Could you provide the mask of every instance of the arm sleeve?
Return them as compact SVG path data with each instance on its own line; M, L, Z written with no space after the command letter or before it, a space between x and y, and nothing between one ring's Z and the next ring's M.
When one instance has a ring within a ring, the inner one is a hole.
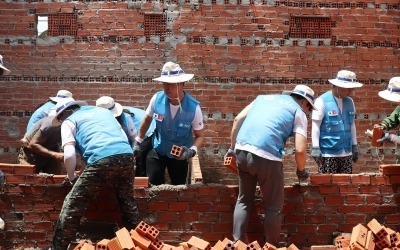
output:
M398 126L399 126L400 107L400 106L397 106L393 112L386 118L381 122L385 125L386 125L387 129L389 130Z
M306 115L302 110L298 110L295 115L294 125L293 132L301 135L307 138L307 119Z
M71 143L70 144L66 144L64 147L64 165L66 169L68 178L69 180L73 180L75 176L76 160L76 158L75 145Z
M194 119L192 123L193 130L200 130L204 128L203 118L201 109L199 105L197 105L195 113L195 115Z
M319 147L320 132L320 128L322 121L324 117L324 112L325 112L324 108L324 104L322 100L323 99L317 98L314 104L316 106L317 110L313 110L312 112L312 116L311 133L312 147Z

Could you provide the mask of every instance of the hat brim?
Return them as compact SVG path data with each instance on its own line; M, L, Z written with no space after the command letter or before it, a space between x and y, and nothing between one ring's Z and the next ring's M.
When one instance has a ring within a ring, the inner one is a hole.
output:
M113 108L115 109L109 110L113 113L114 117L117 117L121 115L123 111L123 109L122 105L118 103L114 103L115 107Z
M71 98L69 97L62 98L60 97L49 97L49 99L57 103L65 99L66 98Z
M313 102L309 97L301 95L295 92L291 91L284 91L281 93L287 95L294 94L300 96L306 99L313 108L315 110L317 110L317 108L315 107Z
M0 65L0 68L4 69L3 70L3 75L2 73L3 76L8 75L12 72L11 71L2 65Z
M62 113L65 109L74 105L85 106L89 104L85 101L72 101L70 102L69 102L65 105L64 105L62 109L58 110L54 115L54 117L52 121L52 126L59 126L61 124L58 120L57 118L61 112Z
M400 102L400 94L394 93L387 90L383 90L385 91L380 91L378 94L380 97L386 100L393 102Z
M157 81L167 83L176 83L185 82L191 80L194 76L194 74L182 74L184 75L174 76L163 76L156 78L152 79L155 81Z
M363 86L363 84L359 82L347 82L336 79L329 79L328 81L332 84L339 87L344 88L358 88Z

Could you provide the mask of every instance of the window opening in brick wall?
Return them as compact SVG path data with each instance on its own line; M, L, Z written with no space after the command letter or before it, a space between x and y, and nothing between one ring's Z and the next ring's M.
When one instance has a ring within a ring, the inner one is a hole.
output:
M37 33L38 37L39 37L43 38L47 36L48 24L48 17L46 16L39 16L41 15L37 16Z
M149 41L151 36L158 36L160 37L160 41L164 41L167 33L166 25L166 21L167 19L166 14L162 13L163 14L145 14L144 17L144 33L147 41Z
M290 38L299 38L322 39L331 38L331 28L333 27L333 23L329 17L305 17L292 16L290 19L290 35L289 33Z
M38 15L38 27L37 25L38 31L38 37L53 36L76 36L78 27L77 26L77 14L73 13L59 13L55 14L46 14Z

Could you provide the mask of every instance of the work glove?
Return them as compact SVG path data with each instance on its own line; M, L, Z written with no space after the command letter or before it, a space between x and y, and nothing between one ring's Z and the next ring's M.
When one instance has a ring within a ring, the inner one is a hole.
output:
M313 147L311 151L311 155L315 161L318 165L322 164L322 155L321 151L319 147Z
M234 149L230 148L229 148L224 157L224 159L228 157L236 157L236 153Z
M390 133L386 131L386 133L385 131L382 138L377 140L378 143L382 143L387 141L390 142L391 142L391 135Z
M135 161L140 155L141 153L141 144L143 143L141 143L136 140L134 140L134 144L132 148L133 150L133 157Z
M196 155L196 151L190 148L188 148L184 146L182 146L182 152L180 156L180 157L176 158L179 160L186 160L195 156Z
M353 145L352 148L352 158L353 162L357 162L359 157L359 154L358 145Z
M297 168L296 172L297 178L298 176L299 181L306 181L309 177L309 170L304 169L301 171L300 172Z

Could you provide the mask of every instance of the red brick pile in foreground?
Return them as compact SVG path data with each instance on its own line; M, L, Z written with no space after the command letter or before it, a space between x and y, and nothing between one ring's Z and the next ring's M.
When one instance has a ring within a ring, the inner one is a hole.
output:
M219 241L213 246L208 242L194 236L189 239L189 241L180 243L179 246L174 246L161 242L159 235L159 231L154 227L149 225L141 220L138 226L130 231L124 228L118 230L115 237L111 239L104 239L94 244L87 240L82 240L78 242L76 246L68 248L71 250L132 250L225 250L299 250L293 243L288 247L282 247L278 248L268 243L261 247L257 241L247 244L241 241L233 242L226 238L222 241ZM395 250L400 249L400 233L395 231L380 224L376 219L372 219L366 226L359 224L353 228L351 236L340 236L335 239L334 245L314 246L311 247L312 250Z
M338 237L335 241L336 249L361 250L395 250L400 249L400 233L395 231L380 224L376 219L372 219L366 226L359 224L352 229L351 237Z

